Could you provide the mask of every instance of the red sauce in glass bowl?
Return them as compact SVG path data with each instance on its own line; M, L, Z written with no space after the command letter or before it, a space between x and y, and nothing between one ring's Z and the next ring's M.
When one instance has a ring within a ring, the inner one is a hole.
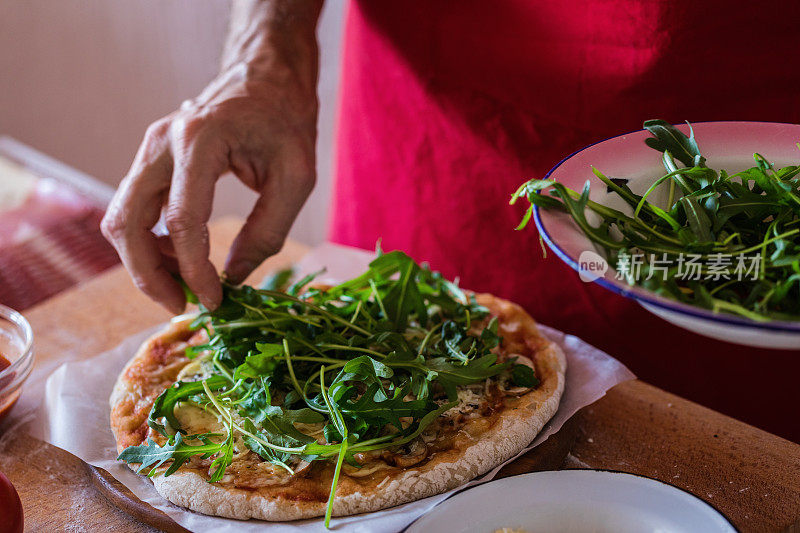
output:
M4 394L4 390L14 379L16 373L11 373L8 375L0 376L0 423L4 419L16 402L19 395L19 389L8 395ZM0 373L11 366L11 362L0 353Z
M6 417L16 403L21 394L23 384L32 370L34 357L33 352L33 332L25 318L14 310L0 304L0 423Z

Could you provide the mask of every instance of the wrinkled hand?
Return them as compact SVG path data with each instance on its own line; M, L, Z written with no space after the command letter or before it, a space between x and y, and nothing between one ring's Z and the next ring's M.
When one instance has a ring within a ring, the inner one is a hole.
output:
M317 109L316 88L299 82L288 72L276 79L245 80L245 72L230 71L213 82L197 99L185 102L181 109L153 123L148 130L131 167L114 197L102 222L102 231L116 249L138 288L173 312L180 313L185 305L183 290L171 274L178 273L206 308L215 309L223 296L219 276L210 261L207 222L210 216L215 184L220 175L230 170L248 187L259 193L258 200L230 250L225 267L225 274L232 283L239 283L265 259L279 251L293 222L315 183L315 151ZM160 218L163 209L168 236L156 236L151 230Z

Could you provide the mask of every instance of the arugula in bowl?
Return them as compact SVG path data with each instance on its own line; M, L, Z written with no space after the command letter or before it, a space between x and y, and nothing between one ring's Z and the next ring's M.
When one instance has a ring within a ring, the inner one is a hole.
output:
M777 168L758 153L754 154L755 166L732 173L707 167L690 125L688 136L663 120L647 120L643 127L653 135L644 142L661 153L665 173L654 178L648 189L641 194L633 193L624 177L610 178L594 167L592 172L610 192L628 205L624 212L589 198L590 186L588 180L580 193L549 179L533 179L523 184L512 196L511 204L524 196L530 205L517 229L523 229L528 223L535 207L566 212L586 236L603 252L609 262L628 283L641 286L661 296L714 311L734 314L761 322L775 320L800 321L800 165ZM667 202L659 206L651 198L656 190L666 192ZM635 271L630 269L632 256L645 258ZM722 275L723 266L726 272L740 275Z

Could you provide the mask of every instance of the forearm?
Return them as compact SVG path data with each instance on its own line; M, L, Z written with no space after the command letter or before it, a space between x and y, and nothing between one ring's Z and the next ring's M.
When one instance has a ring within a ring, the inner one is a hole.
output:
M234 0L232 4L230 28L221 63L221 77L242 79L253 82L286 78L308 90L315 90L318 66L318 52L316 38L316 26L324 0Z

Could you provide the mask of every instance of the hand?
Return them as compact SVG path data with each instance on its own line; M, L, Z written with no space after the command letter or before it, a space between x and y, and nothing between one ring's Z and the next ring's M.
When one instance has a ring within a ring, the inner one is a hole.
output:
M176 314L185 308L184 293L171 273L178 273L207 309L215 309L221 301L222 291L218 273L210 261L207 222L210 217L215 184L220 175L231 169L244 184L260 194L256 204L233 244L225 264L225 274L232 283L240 283L265 259L279 251L293 222L315 183L315 150L317 107L316 76L300 75L290 69L272 69L270 75L253 81L246 65L238 64L219 77L197 99L185 102L181 109L157 121L149 127L129 172L123 180L106 213L101 225L103 233L116 249L138 288ZM157 237L152 231L163 209L168 235Z

